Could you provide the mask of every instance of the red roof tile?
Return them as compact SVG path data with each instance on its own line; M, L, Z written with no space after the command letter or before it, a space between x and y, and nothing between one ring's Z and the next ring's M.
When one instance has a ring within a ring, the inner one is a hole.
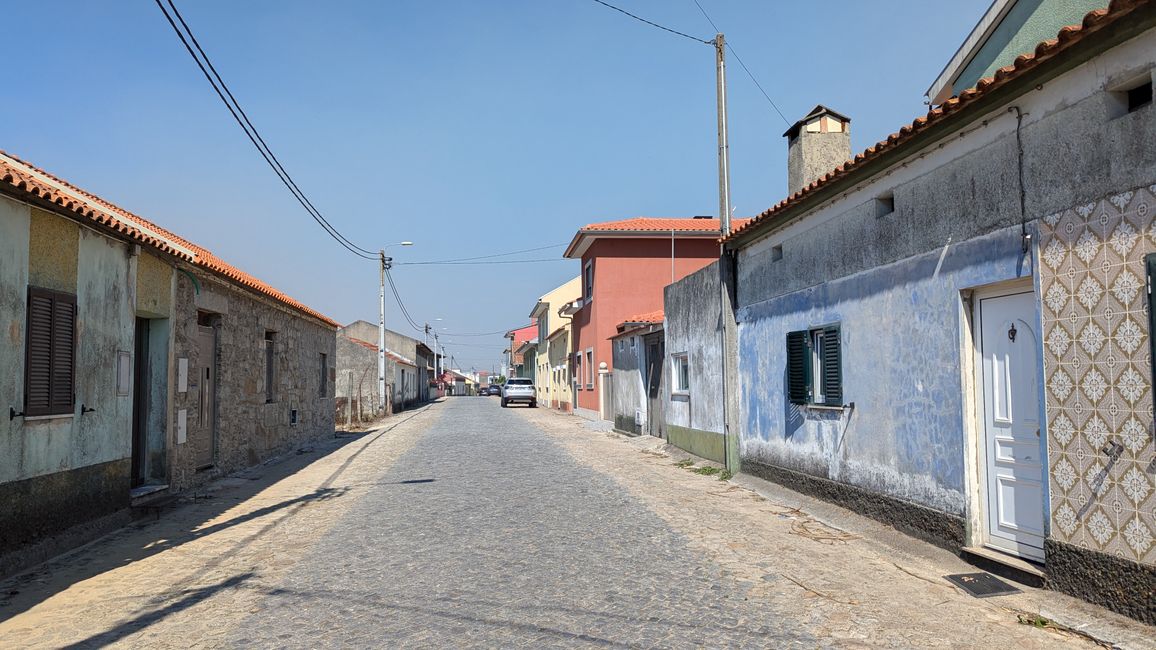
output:
M334 327L339 327L338 323L217 257L208 250L196 245L149 221L73 185L4 151L0 151L0 183L5 191L53 209L66 211L111 229L126 236L131 240L169 254L216 273Z
M1012 65L1001 68L991 77L980 80L974 88L965 90L901 129L833 170L759 215L736 227L723 241L729 241L755 226L769 221L784 211L806 201L819 189L855 171L884 153L902 146L918 134L961 112L978 99L1016 79L1041 64L1056 57L1088 36L1148 6L1151 0L1112 0L1108 8L1088 12L1080 25L1070 25L1061 29L1056 38L1040 42L1032 52L1019 55Z
M621 231L628 232L632 231L643 232L668 232L673 230L677 232L701 232L705 234L711 234L720 232L720 224L718 219L637 217L628 219L588 224L582 228L579 232L614 232ZM732 219L732 228L736 228L746 224L749 219Z
M657 310L637 315L624 319L623 324L649 324L662 323L664 320L664 310L660 309Z

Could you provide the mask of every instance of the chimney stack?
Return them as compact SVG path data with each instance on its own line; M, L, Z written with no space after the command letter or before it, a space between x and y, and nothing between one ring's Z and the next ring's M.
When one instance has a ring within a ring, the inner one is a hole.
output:
M788 138L788 195L792 195L845 162L851 157L849 126L851 119L822 105L817 105L813 110L787 130L783 135Z

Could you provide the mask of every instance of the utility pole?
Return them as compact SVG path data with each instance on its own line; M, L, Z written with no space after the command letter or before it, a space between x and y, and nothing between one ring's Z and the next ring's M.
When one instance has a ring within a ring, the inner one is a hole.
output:
M379 320L378 363L378 375L379 413L383 413L385 409L386 389L385 377L386 373L385 354L385 274L388 267L388 262L392 260L384 255L384 249L379 250L380 262Z
M722 236L726 237L731 232L731 210L727 108L725 56L725 39L723 33L717 33L714 42L716 53L716 79L718 138L719 198L720 226Z
M724 465L731 471L737 473L740 467L738 430L734 422L738 404L736 391L738 386L737 357L730 351L737 350L737 326L735 322L730 289L733 285L733 266L725 245L720 247L719 263L720 311L722 326L720 330L720 347L723 363L721 382L723 390ZM731 232L731 203L725 57L726 42L723 33L717 33L714 42L716 53L716 81L718 136L719 209L720 235L725 239Z

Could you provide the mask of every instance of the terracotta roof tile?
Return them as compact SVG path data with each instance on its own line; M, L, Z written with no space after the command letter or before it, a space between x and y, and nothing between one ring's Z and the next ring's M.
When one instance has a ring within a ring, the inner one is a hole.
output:
M857 169L865 163L888 151L899 147L927 128L964 109L973 102L1051 59L1088 36L1150 4L1150 0L1112 0L1108 8L1095 10L1086 14L1081 24L1066 26L1059 30L1057 37L1040 42L1032 52L1019 55L1012 64L998 69L992 77L981 79L974 88L966 89L937 107L930 109L926 116L920 117L854 157L774 206L735 228L723 241L729 241L753 227L772 219L788 208L792 208L806 200L819 188Z
M209 251L135 214L67 182L4 151L0 151L0 185L6 191L38 204L69 212L123 234L131 240L169 254L227 278L334 327L339 327L338 323L217 257Z
M644 231L667 232L673 230L677 232L702 232L708 234L720 232L719 219L638 217L628 219L588 224L582 228L580 232ZM736 228L746 224L750 219L732 219L732 227Z

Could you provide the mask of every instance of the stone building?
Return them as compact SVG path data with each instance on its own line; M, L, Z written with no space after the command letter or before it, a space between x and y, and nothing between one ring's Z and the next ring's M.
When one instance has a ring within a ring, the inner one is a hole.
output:
M168 231L9 155L0 153L0 324L6 343L0 346L0 399L7 400L8 416L0 420L0 574L7 574L127 522L132 503L186 490L215 476L261 461L309 440L333 434L332 371L334 322Z
M366 422L377 417L381 406L378 378L378 326L362 319L340 328L336 335L336 368L335 409L337 423ZM386 403L390 414L430 400L431 383L434 379L433 352L422 342L386 328Z
M957 78L970 61L993 59L995 74L959 91L894 135L837 165L724 238L722 332L707 318L690 338L720 341L727 465L827 498L893 525L900 530L1147 622L1156 622L1156 448L1153 443L1152 280L1155 273L1156 113L1151 97L1156 58L1156 6L1144 0L1115 0L1108 9L1093 11L1020 57L1005 51L1015 34L970 42L948 67L945 78ZM997 33L1008 18L1008 2L996 2L980 24ZM678 322L693 305L668 290L667 321Z
M673 389L666 378L663 325L664 313L660 310L628 317L617 326L618 333L610 338L613 366L613 370L599 374L607 394L606 405L609 417L617 431L631 435L647 434L657 437L666 437L664 410L664 397Z

